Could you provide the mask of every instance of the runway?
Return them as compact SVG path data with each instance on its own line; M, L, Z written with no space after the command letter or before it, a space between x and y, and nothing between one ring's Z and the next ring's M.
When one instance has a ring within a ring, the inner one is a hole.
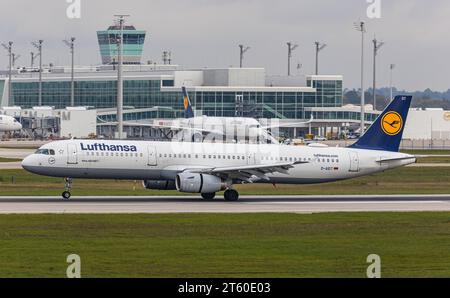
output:
M197 196L190 196L154 197L150 196L142 197L72 197L69 201L64 201L59 197L0 197L0 214L31 214L54 213L58 214L69 213L259 213L264 212L287 213L314 213L337 212L388 212L393 211L404 212L427 211L450 211L450 195L414 195L364 196L355 196L242 196L238 202L226 202L220 197L213 201L203 201Z

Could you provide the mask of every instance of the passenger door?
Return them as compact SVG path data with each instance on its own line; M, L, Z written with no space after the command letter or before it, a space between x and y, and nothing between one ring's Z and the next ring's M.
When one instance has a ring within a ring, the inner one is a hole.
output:
M77 152L77 146L75 143L71 143L67 145L67 164L76 164L78 163Z
M349 171L352 172L359 172L359 157L357 152L351 151L349 152L350 160L350 167Z
M156 148L152 146L148 146L148 165L151 166L156 166L157 164L157 155Z

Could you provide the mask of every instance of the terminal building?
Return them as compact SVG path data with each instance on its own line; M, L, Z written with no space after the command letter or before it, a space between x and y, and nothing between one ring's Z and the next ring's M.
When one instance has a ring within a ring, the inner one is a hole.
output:
M181 87L186 86L193 106L197 115L232 117L253 117L264 123L276 119L281 123L280 132L283 137L296 138L309 134L338 137L345 132L358 130L360 121L360 106L343 105L343 77L339 75L316 75L292 77L269 77L264 68L183 69L177 65L166 64L142 63L142 51L147 32L138 30L131 26L126 26L124 32L124 64L123 68L124 90L124 117L126 133L130 137L148 137L157 138L162 135L158 129L144 128L139 124L184 117ZM97 32L102 64L97 66L75 66L75 106L86 113L93 110L97 127L93 134L109 137L114 135L116 127L117 74L116 63L118 26L111 26L106 30ZM21 118L34 117L39 101L39 73L27 68L18 68L13 71L10 98L7 70L0 73L0 113L14 113L15 117ZM71 67L44 66L42 77L42 105L53 110L52 116L58 118L75 107L70 107L71 97ZM366 125L370 125L380 113L367 105L365 117ZM59 131L60 137L68 137L63 131ZM305 124L312 115L313 123ZM78 137L86 137L86 135L74 135ZM55 122L61 123L61 118ZM88 130L79 130L84 133Z

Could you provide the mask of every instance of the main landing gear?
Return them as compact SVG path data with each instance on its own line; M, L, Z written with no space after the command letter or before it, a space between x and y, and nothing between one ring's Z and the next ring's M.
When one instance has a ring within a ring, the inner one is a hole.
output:
M236 190L232 189L227 189L224 193L224 197L226 201L237 201L239 198L239 194Z
M214 199L216 194L217 193L202 193L201 195L204 200L209 201Z
M224 193L224 197L226 201L237 201L239 198L239 194L236 190L232 189L227 189ZM206 201L210 201L214 199L216 194L217 193L202 193L201 195L204 200Z
M62 198L66 200L68 200L71 196L71 195L70 191L72 187L72 182L73 182L72 178L66 178L64 179L65 183L65 190L62 194Z

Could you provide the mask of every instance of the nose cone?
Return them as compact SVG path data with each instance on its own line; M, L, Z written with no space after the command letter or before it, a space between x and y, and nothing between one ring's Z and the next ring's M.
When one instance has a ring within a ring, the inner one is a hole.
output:
M15 122L15 130L22 130L22 124L17 122L16 124Z
M21 164L23 169L28 170L26 171L32 172L32 169L36 166L35 164L33 155L29 155L24 159L23 160Z

